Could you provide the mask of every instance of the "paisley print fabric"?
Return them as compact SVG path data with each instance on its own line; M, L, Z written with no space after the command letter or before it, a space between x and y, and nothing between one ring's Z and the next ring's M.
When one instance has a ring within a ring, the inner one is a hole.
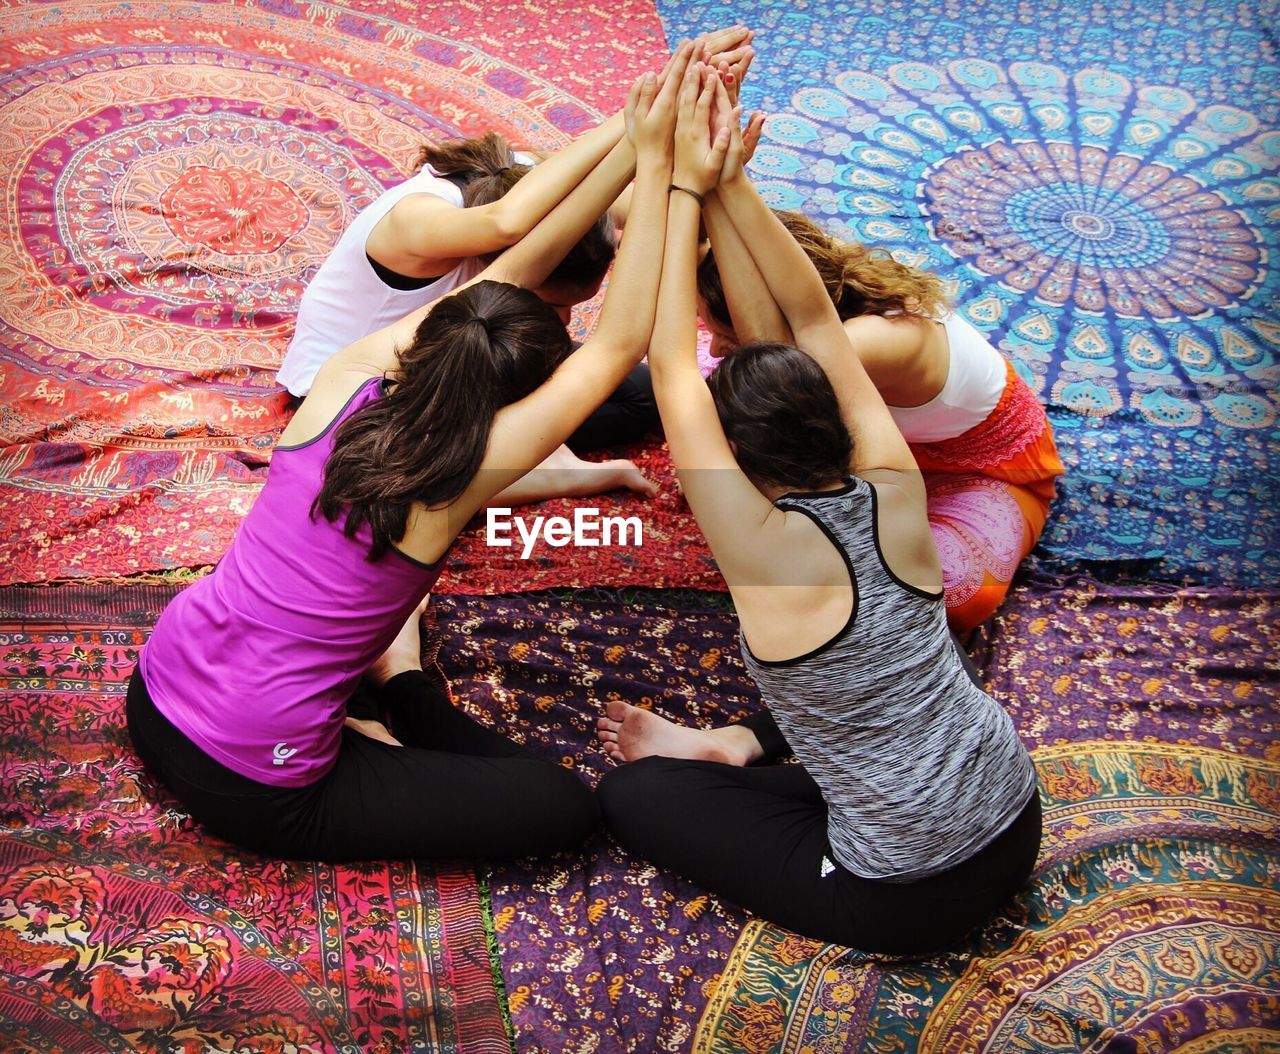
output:
M408 861L338 866L267 859L236 849L197 827L147 774L129 746L123 716L126 683L159 609L173 589L141 587L5 590L0 598L0 908L0 1035L6 1050L264 1051L465 1051L506 1054L508 1046L487 951L481 889L469 864L433 867Z

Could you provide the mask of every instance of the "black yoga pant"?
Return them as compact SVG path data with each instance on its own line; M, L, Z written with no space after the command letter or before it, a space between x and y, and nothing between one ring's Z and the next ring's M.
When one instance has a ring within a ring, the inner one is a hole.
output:
M651 433L661 433L661 426L648 365L641 363L635 367L603 404L595 410L567 440L567 445L576 453L639 441Z
M622 765L605 776L598 789L607 824L625 849L679 874L766 919L805 936L866 951L899 955L922 954L951 947L984 921L1024 885L1034 866L1041 837L1041 807L1036 792L1014 822L985 849L940 875L908 883L891 883L858 877L835 862L827 837L827 808L817 785L800 764L738 767L712 762L651 757Z
M599 824L599 810L593 793L568 770L535 758L454 708L439 678L416 671L399 674L380 692L402 747L391 746L344 728L337 763L320 781L302 788L280 788L248 779L210 758L168 721L155 707L137 670L127 690L127 721L135 749L148 770L177 798L192 817L219 836L266 855L337 862L380 859L502 857L537 854L576 846Z

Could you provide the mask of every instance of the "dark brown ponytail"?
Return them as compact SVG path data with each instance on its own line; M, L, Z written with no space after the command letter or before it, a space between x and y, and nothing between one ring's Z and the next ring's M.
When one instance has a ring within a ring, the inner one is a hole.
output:
M757 483L807 490L819 489L845 478L854 447L831 382L820 365L793 345L768 342L749 342L721 360L707 381L725 434L734 449L735 459L744 472Z
M457 178L463 185L463 205L467 207L489 203L500 199L530 168L517 160L509 142L501 135L491 132L477 138L450 140L440 144L423 146L417 160L418 167L428 163L440 174Z
M487 449L494 416L499 409L526 396L545 381L572 349L568 334L553 310L528 290L505 283L484 280L438 302L418 328L411 343L399 351L399 368L388 393L342 423L325 467L323 486L312 507L333 523L346 510L344 534L351 539L366 522L373 532L369 559L376 559L404 535L414 503L433 508L447 505L463 493L475 477Z

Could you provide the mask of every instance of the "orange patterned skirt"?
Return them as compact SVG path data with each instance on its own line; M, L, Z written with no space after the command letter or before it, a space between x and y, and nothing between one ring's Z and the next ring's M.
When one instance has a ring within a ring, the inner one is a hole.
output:
M1003 396L986 420L951 440L910 445L924 477L928 494L928 515L943 568L948 621L956 633L968 632L991 616L1007 594L1014 572L1040 538L1055 491L1055 479L1065 472L1044 407L1009 363Z

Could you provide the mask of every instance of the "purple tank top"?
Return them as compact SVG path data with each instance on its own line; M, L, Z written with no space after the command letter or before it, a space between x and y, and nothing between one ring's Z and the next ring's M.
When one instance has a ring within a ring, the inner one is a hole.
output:
M347 701L364 671L387 647L438 576L442 560L429 567L393 549L374 562L367 559L371 535L366 524L353 540L342 535L342 522L309 515L339 423L382 396L379 379L361 385L327 429L308 443L275 449L267 482L216 570L181 593L167 606L140 658L141 675L157 708L185 735L219 763L253 780L283 787L305 786L321 778L336 761Z

